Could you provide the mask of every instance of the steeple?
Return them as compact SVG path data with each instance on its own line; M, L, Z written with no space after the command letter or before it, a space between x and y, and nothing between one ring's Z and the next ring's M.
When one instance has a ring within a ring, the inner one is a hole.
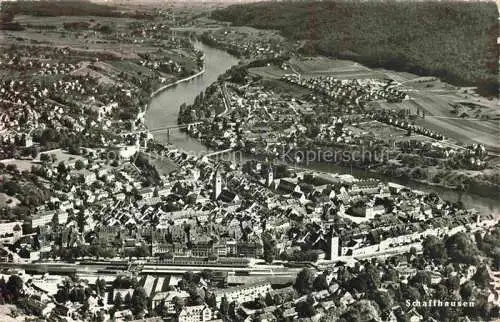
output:
M219 171L217 167L213 178L213 193L212 198L213 200L217 200L222 190L222 179Z
M274 168L272 164L269 164L266 171L266 181L265 183L267 187L271 186L272 182L273 184L274 176Z

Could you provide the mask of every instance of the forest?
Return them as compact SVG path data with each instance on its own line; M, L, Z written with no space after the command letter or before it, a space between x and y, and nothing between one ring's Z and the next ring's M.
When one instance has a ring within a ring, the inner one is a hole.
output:
M112 6L105 5L83 0L64 0L60 1L26 1L6 2L2 3L1 10L1 21L4 23L9 22L17 15L45 16L45 17L68 16L89 16L112 17L127 17L141 19L145 18L149 19L151 17L143 12L123 12Z
M299 2L283 1L234 5L213 11L212 18L233 23L238 26L246 25L258 28L279 30L287 39L304 41L303 52L307 54L320 54L328 56L354 60L370 67L381 67L395 70L412 72L421 75L432 75L458 86L477 86L480 94L489 96L498 94L498 47L496 43L498 34L497 9L494 2L446 2L424 1L419 2L367 1L363 2L327 1L303 1Z

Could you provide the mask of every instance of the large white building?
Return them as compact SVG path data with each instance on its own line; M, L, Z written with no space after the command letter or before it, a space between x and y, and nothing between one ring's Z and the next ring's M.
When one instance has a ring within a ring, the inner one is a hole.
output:
M52 221L56 213L55 211L48 211L32 216L28 221L32 229L50 224Z
M267 282L262 282L264 283L259 283L230 288L217 290L216 293L216 299L218 304L225 295L229 303L235 301L238 303L243 303L255 300L257 298L260 296L264 296L272 290L271 284Z

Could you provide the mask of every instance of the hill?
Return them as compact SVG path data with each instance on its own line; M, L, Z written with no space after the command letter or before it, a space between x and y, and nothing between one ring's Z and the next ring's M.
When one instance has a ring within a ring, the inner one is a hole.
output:
M394 2L390 1L368 2L323 1L286 2L264 2L229 6L212 12L212 18L231 22L235 25L245 25L265 29L278 29L286 37L293 40L305 40L304 53L319 54L355 60L371 67L381 67L439 77L455 85L477 86L482 95L498 95L498 57L497 36L498 32L497 9L494 2Z
M124 11L112 6L95 3L85 0L72 0L50 1L35 1L30 0L26 1L3 2L0 9L2 23L8 23L12 21L16 15L26 15L47 17L68 16L89 16L112 17L150 18L150 16L142 12L134 12Z

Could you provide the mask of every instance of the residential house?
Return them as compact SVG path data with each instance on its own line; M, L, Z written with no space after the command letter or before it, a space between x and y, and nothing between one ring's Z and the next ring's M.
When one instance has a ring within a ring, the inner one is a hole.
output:
M235 287L224 289L219 289L215 292L217 303L220 303L221 299L225 296L229 303L235 301L241 304L247 302L254 300L260 296L264 296L268 293L272 291L271 283L267 282L261 282L259 283L251 284Z
M199 305L195 306L187 306L182 309L179 313L177 317L178 322L201 322L213 320L215 316L215 312L212 309L205 305Z

